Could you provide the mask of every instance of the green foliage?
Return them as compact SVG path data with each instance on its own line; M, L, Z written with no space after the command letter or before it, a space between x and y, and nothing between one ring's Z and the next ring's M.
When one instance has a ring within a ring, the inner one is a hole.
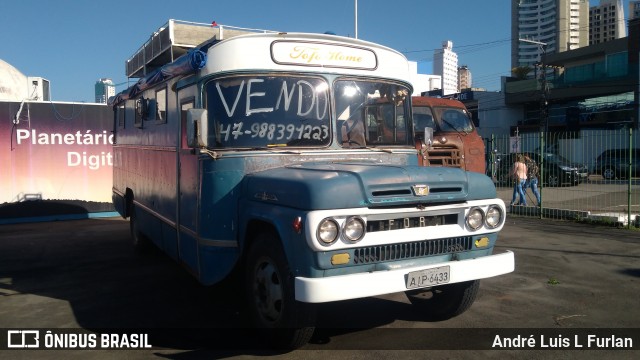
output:
M513 77L518 78L516 79L522 80L526 79L528 74L533 70L531 67L527 66L518 66L520 67L515 67L511 69L511 70Z

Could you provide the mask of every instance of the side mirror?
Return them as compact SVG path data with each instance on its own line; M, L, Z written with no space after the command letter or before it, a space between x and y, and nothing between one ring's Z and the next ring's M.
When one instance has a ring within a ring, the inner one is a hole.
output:
M186 126L187 134L187 145L192 148L199 147L208 147L208 131L207 110L203 109L187 109L187 122Z
M431 147L433 143L433 137L434 137L433 133L434 129L430 127L425 127L424 132L424 140L423 138L424 144L428 147L426 148L431 148Z

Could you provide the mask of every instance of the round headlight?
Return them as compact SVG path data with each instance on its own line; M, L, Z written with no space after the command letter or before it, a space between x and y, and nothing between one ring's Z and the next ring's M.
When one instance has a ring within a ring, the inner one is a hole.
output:
M472 208L469 212L467 216L466 222L468 227L473 230L475 230L479 229L482 225L484 221L484 214L480 208Z
M339 227L336 221L328 218L321 221L318 227L317 232L317 238L323 245L327 245L331 244L337 240L339 232Z
M348 240L352 242L356 242L362 239L365 233L365 227L364 220L358 217L351 217L346 220L344 225L343 232L344 237Z
M502 220L502 211L499 206L493 205L488 208L485 221L486 221L486 225L490 228L495 228L499 226Z

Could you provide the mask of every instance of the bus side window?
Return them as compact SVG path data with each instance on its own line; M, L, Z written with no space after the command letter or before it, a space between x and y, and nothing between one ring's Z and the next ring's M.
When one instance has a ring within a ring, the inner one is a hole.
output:
M155 112L155 118L157 124L162 124L167 123L166 109L167 107L167 94L166 87L156 91Z
M187 130L186 126L187 118L187 110L194 108L194 102L193 98L188 100L181 103L180 110L181 135L181 149L188 149L189 147L187 141Z
M134 115L134 125L139 128L142 128L143 124L143 115L145 103L145 101L143 98L139 98L133 101Z
M117 106L117 115L118 127L121 128L125 128L125 108L124 104L122 104Z

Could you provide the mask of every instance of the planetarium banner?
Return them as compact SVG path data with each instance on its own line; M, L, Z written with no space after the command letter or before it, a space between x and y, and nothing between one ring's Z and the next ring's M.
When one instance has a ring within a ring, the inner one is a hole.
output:
M95 104L40 102L0 102L0 204L20 202L27 200L77 200L100 203L110 203L112 182L112 110L105 105Z

